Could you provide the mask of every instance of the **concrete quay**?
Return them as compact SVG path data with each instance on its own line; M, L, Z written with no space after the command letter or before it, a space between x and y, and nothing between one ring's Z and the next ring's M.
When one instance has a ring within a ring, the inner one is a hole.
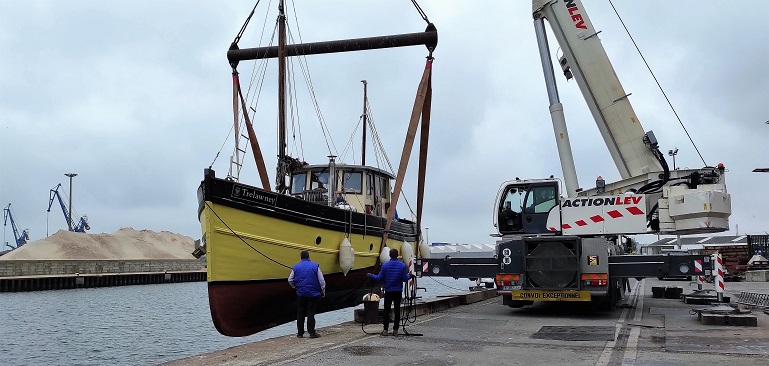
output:
M769 315L756 310L757 327L743 327L703 325L691 310L704 307L686 304L680 299L653 298L651 288L655 286L681 286L685 293L696 289L696 285L688 282L648 279L638 282L631 280L632 291L618 308L610 311L597 311L583 303L539 303L519 309L512 309L502 305L500 296L463 302L462 295L442 300L446 303L467 305L452 306L419 316L414 323L406 325L406 332L419 336L380 336L381 325L350 322L318 329L321 338L313 339L284 336L169 362L164 365L333 365L338 366L368 364L471 365L479 364L532 365L683 365L701 364L769 365ZM727 288L727 294L734 298L739 291L769 292L769 283L740 283Z
M0 261L0 292L18 292L100 287L202 281L206 281L206 271L204 263L196 259L152 259L126 260L122 259L78 260L44 259L46 260L6 260Z
M72 274L44 275L20 276L0 277L0 292L17 292L59 290L81 288L106 287L136 285L206 281L207 274L206 270L195 270L191 271L138 272L120 273Z

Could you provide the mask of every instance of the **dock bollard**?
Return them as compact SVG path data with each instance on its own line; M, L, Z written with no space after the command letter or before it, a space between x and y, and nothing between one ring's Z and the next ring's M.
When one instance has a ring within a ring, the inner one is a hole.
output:
M723 303L723 292L725 287L724 282L724 275L721 254L715 254L715 259L714 263L715 267L715 289L717 293L717 298L719 303Z

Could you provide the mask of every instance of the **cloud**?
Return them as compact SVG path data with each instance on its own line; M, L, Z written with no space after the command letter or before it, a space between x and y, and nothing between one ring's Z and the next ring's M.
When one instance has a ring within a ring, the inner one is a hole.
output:
M0 4L0 65L0 193L0 202L12 202L18 224L30 228L33 241L66 225L60 212L46 213L49 190L61 181L68 190L66 172L77 172L72 192L77 212L89 214L94 232L112 232L123 226L167 230L198 237L196 190L204 169L212 163L220 176L226 173L233 137L226 141L232 118L230 69L224 55L251 8L250 4L167 1L160 3L145 0L119 6L89 0L75 4L52 2ZM684 132L609 4L589 3L587 10L645 130L654 130L664 150L679 147L676 166L699 167L703 164L689 140L690 135L708 165L723 161L729 169L727 179L733 198L732 232L764 232L769 222L768 199L764 192L769 174L751 173L754 167L769 167L766 121L769 117L769 41L761 26L769 4L755 3L749 13L725 3L703 7L653 0L640 7L633 3L615 5L688 130ZM501 182L516 178L561 176L529 5L525 2L430 1L419 2L441 34L435 60L433 107L424 225L430 228L430 241L491 242L493 202ZM397 164L426 50L420 46L411 48L306 57L313 88L338 154L348 142L361 114L361 79L369 80L369 97L378 132L393 164ZM380 0L367 2L306 3L294 12L289 1L292 38L312 42L422 31L426 25L410 4ZM557 76L581 186L590 187L598 174L610 181L620 179L575 82ZM296 59L297 112L291 120L306 160L322 164L331 144L320 129ZM272 180L275 157L275 61L268 68L254 122ZM271 36L276 15L262 13L261 4L240 44L244 47L257 47L265 18L264 35ZM404 190L413 205L417 162L412 157ZM258 182L250 154L242 175L243 182ZM249 84L253 62L242 62L239 68L245 88ZM360 145L352 145L356 161L360 159ZM559 47L551 36L553 52Z

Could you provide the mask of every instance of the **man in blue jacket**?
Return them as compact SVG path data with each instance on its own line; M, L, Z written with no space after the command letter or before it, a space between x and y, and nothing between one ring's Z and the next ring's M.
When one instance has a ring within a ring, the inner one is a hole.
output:
M402 298L403 284L413 277L408 273L408 269L406 265L398 259L398 249L391 249L389 254L390 260L383 264L378 275L370 274L366 274L375 281L380 282L384 282L385 288L383 325L384 329L380 334L387 337L388 333L390 319L389 316L392 304L395 303L394 312L394 318L393 336L397 336L400 319L400 307Z
M310 261L308 251L304 250L300 254L301 261L293 267L288 279L289 284L296 289L297 299L297 338L303 338L305 317L307 318L307 328L310 338L318 338L319 336L315 329L315 315L318 303L321 297L325 297L325 290L326 284L322 273L317 263Z

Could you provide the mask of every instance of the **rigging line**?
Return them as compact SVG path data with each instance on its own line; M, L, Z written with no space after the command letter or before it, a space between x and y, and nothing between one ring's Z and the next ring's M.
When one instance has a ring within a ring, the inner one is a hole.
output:
M426 22L427 24L431 24L430 23L426 15L422 9L416 1L417 0L412 0L413 5L417 8L416 9L420 15Z
M261 93L265 78L269 59L265 59L261 61L263 62L255 63L252 69L251 76L245 97L249 105L255 113ZM251 90L254 84L254 80L258 78L257 84L258 84L257 92L255 95L251 95ZM277 24L275 24L269 45L273 44L275 38L275 34L277 30ZM240 171L245 158L244 154L238 162L238 175ZM239 123L240 127L245 125L245 117L241 115ZM264 26L262 30L262 35L260 38L260 45L263 38ZM236 136L235 139L240 139L242 136ZM246 111L242 111L243 114L248 113L247 109ZM246 144L246 150L250 144ZM260 66L257 68L257 64Z
M247 242L238 234L218 215L208 203L207 201L204 201L205 204L209 209L219 220L224 226L234 235L245 244L253 250L261 255L267 259L277 264L286 268L290 269L293 267L288 266L277 261L266 255L251 245Z
M255 12L255 10L261 0L257 0L257 1L252 10L248 16L240 30L232 43L233 45L237 45L237 44L241 38L247 26Z
M388 156L387 155L373 120L373 115L369 105L367 111L369 117L368 121L371 132L372 140L376 142L374 151L378 166L379 168L380 160L380 155L387 164L387 166L392 173L393 168ZM402 195L402 196L410 212L413 216L414 212L413 208L412 208L408 199L405 194ZM400 193L404 193L402 188Z
M375 156L376 164L377 168L387 171L391 173L393 170L386 153L383 145L380 138L373 118L373 114L371 111L370 106L367 106L368 121L368 125L370 128L372 144ZM387 162L389 167L384 167L383 160Z
M265 73L267 68L269 64L269 59L263 59L258 62L254 62L252 67L251 76L247 90L245 95L246 99L250 101L253 100L253 96L251 94L254 82L258 75ZM273 40L267 45L271 46L273 45L275 30L274 28L273 35Z
M464 291L466 290L456 288L448 285L446 285L436 280L434 277L430 276L425 276L431 279L437 283L448 288L453 289L459 291Z
M303 138L303 137L301 129L301 122L297 122L297 129L299 136L299 142L300 154L301 160L304 160ZM296 94L296 83L295 76L292 80L292 83L294 83L294 88ZM299 120L298 105L297 107L297 121ZM292 61L292 71L294 66ZM298 102L298 95L297 97L297 104Z
M368 125L372 133L372 141L377 142L375 148L378 146L379 152L386 163L388 168L390 172L393 172L393 168L382 142L375 124L374 122L373 115L369 107L368 113L369 117L368 121Z
M288 66L286 69L288 109L289 111L289 119L290 121L292 146L289 155L290 157L296 150L296 128L295 107L296 109L295 101L296 97L294 88L295 86L293 82L294 78L293 67L293 63L291 60L287 60Z
M330 130L327 125L320 109L320 106L315 95L314 88L309 71L309 65L306 60L306 56L300 56L298 61L307 85L311 100L313 104L316 114L318 117L325 140L329 154L339 155L336 147L331 136ZM287 28L289 35L293 40L293 34L287 23ZM302 42L300 32L298 29L298 20L295 19L297 23L297 31L300 37L300 43ZM331 141L329 146L329 140Z
M250 96L252 86L255 78L259 75L263 78L266 73L267 68L269 64L269 59L262 59L261 62L255 62L252 68L252 74L250 81L249 86L246 93L246 101L251 97L250 102L253 103L253 97ZM275 36L278 29L277 22L273 28L273 29L273 31L268 46L272 46L275 40ZM263 84L261 82L258 88L258 93L261 93L261 88ZM257 70L257 63L259 67ZM261 43L261 37L260 39L260 45Z
M684 125L676 110L673 106L667 95L658 80L639 48L619 14L616 8L611 0L609 2L622 25L642 59L664 97L683 129L696 151L704 165L708 166L703 157L688 131Z
M331 133L325 121L314 91L314 87L309 73L308 64L306 64L306 60L304 56L300 60L300 64L310 96L312 103L320 124L328 150L330 154L338 155L336 147L331 137ZM305 59L304 63L302 59ZM331 142L329 145L329 139Z
M268 15L269 15L269 11L266 11L265 14L258 44L261 45L264 38L264 33L266 28ZM254 66L252 68L252 78L247 89L246 96L246 100L249 100L250 93L253 82L253 75L255 75L254 71L256 68L257 63L254 63ZM277 21L273 29L273 33L270 39L270 46L274 40L277 27ZM261 63L259 63L260 67L264 66L266 69L266 64L268 60L264 59ZM266 8L269 9L271 8L272 0L270 0Z
M341 154L340 152L340 157L344 157L348 150L349 149L353 146L353 139L355 136L357 132L358 128L361 124L363 116L359 116L359 120L351 134L349 139L342 152ZM352 159L352 163L355 164L354 155L354 146L352 149L352 155L353 155Z
M266 11L265 14L258 44L261 45L264 38L264 34L266 27L267 23L267 19L269 15L269 11ZM275 39L275 35L277 31L278 25L277 20L274 25L272 34L270 38L270 46L272 45ZM250 95L251 87L250 83L246 93L246 100L248 100ZM265 65L265 69L266 67L267 59L263 59L260 65ZM267 10L271 8L272 0L270 0L267 6ZM256 63L254 63L254 70L256 66ZM253 74L253 70L252 68L252 76Z
M261 91L266 77L266 63L264 68L260 68L261 72L259 76L257 92L256 94L252 96L251 105L249 105L250 109L254 112L254 117L256 113L256 107L258 106L258 102L261 95ZM246 122L243 114L240 119L240 125L245 126ZM241 157L241 161L237 163L242 164L246 156L245 154ZM245 151L250 145L250 140L244 149ZM246 114L249 112L246 110L240 113ZM234 138L240 138L240 135ZM252 120L252 127L253 125L253 118ZM252 81L253 84L253 78Z
M299 151L301 159L304 160L304 154L301 130L301 126L299 110L299 97L298 90L296 86L296 79L295 64L292 59L289 59L290 67L288 71L290 74L289 81L291 113L292 131L292 135L294 146L294 151L296 151L296 134L299 133Z
M214 164L223 150L230 136L234 130L234 126L231 126L231 127L219 150L216 154L211 163L208 168L212 168Z

